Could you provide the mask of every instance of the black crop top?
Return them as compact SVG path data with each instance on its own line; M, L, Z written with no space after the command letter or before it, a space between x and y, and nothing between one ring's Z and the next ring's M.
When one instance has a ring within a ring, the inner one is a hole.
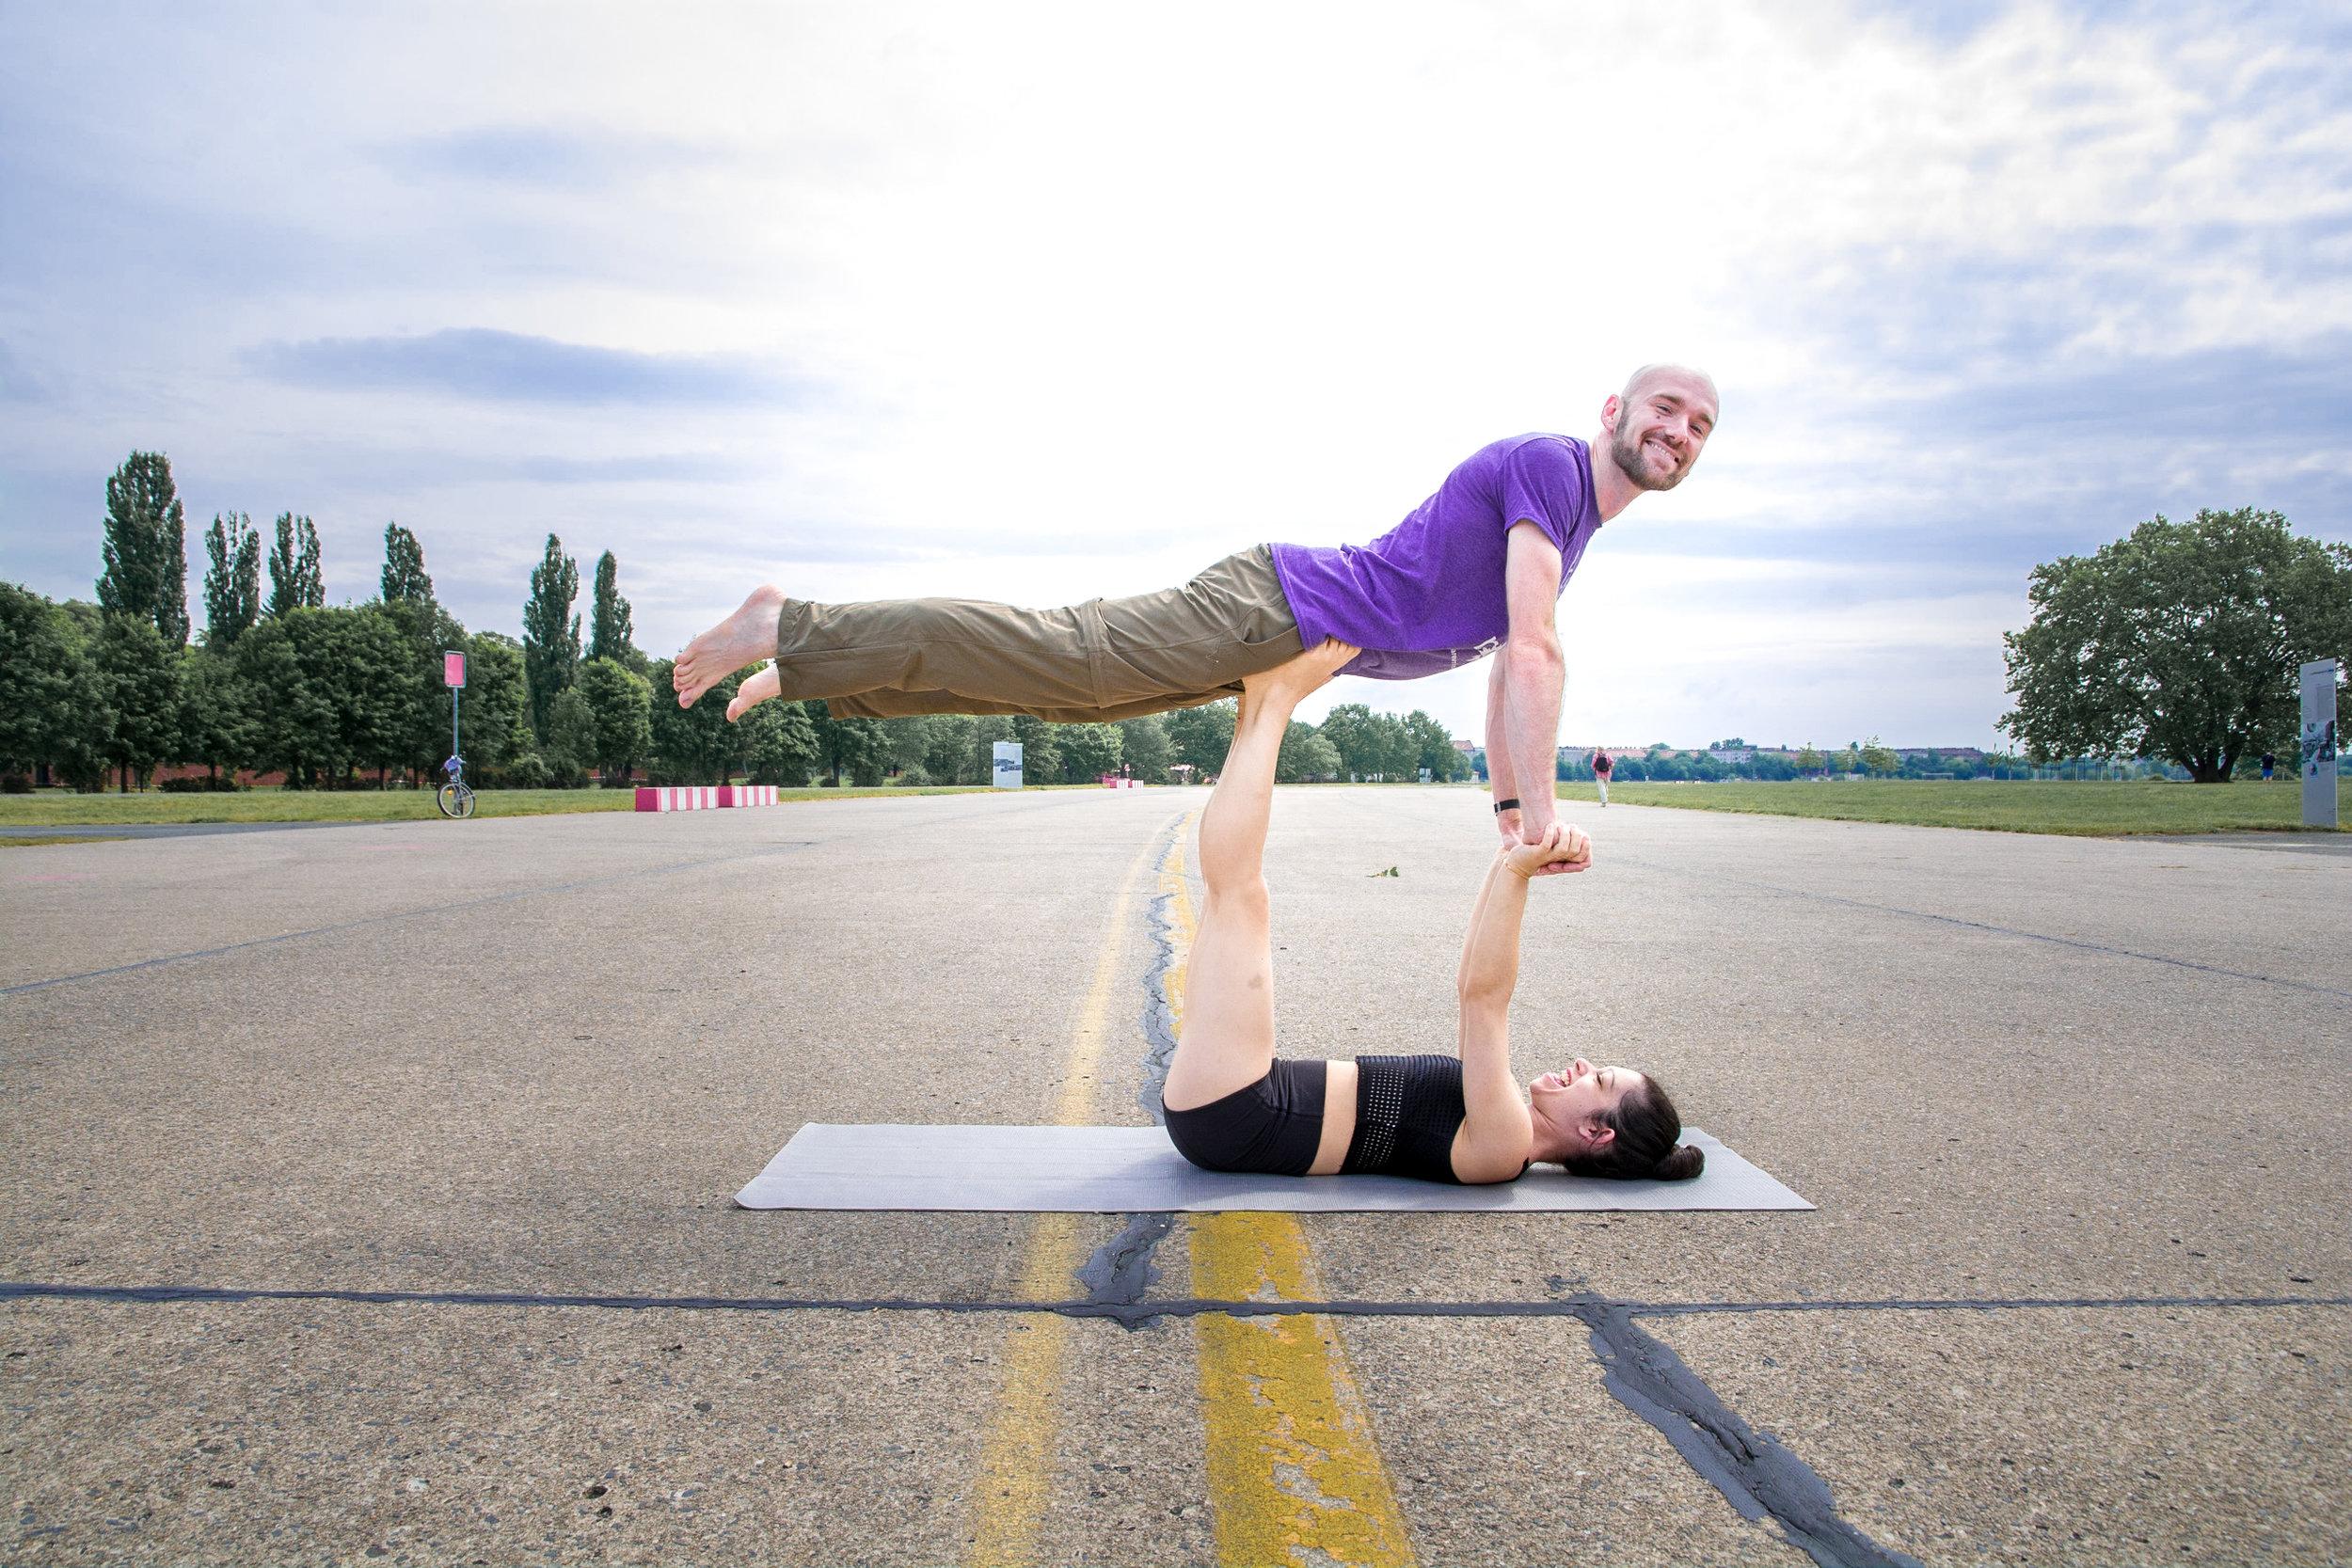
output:
M1342 1168L1343 1174L1386 1174L1459 1184L1451 1164L1451 1148L1466 1116L1461 1062L1450 1054L1423 1054L1404 1056L1357 1056L1359 1074L1356 1126Z

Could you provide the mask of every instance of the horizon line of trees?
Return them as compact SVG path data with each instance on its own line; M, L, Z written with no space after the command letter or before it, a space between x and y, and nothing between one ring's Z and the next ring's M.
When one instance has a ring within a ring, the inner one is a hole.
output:
M723 718L733 676L687 710L677 706L669 660L650 660L637 646L612 551L597 560L583 646L578 563L549 533L523 606L521 637L467 629L438 603L417 534L388 522L377 596L360 604L326 605L319 534L310 516L280 513L268 549L246 514L217 513L204 533L203 630L194 635L188 611L184 513L164 454L135 451L108 481L96 601L58 601L0 581L0 786L22 792L43 768L75 790L143 788L161 767L202 767L207 776L168 786L236 788L239 773L279 773L295 789L431 783L450 744L451 700L439 678L445 650L467 654L461 739L470 780L492 788L628 784L641 767L651 783L718 783L741 773L761 784L985 784L996 740L1020 740L1030 779L1078 783L1119 772L1163 784L1179 765L1204 778L1220 768L1235 719L1232 701L1113 723L1054 725L1030 718L832 719L822 702L766 702L731 725ZM1335 707L1321 725L1293 722L1277 764L1282 781L1460 779L1470 770L1448 732L1426 713L1377 714L1359 703Z

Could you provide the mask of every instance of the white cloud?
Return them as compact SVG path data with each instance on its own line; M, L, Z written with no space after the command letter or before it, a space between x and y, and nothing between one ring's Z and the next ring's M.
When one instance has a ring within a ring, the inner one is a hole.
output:
M1997 631L2022 618L2023 556L1960 569L1954 537L2045 535L2047 556L2216 483L2279 482L2288 499L2344 496L2343 466L2219 430L2151 457L2129 367L2175 355L2296 355L2352 328L2345 61L2260 24L2017 6L1951 41L1840 4L1710 7L1700 19L1626 8L1213 5L1165 14L1079 6L644 8L241 12L15 13L0 24L15 250L0 259L0 334L10 375L47 399L11 404L0 469L98 483L132 447L169 451L195 512L306 510L321 519L334 592L367 593L386 517L418 529L447 598L473 623L511 627L547 531L584 557L615 548L646 644L670 648L762 576L830 598L949 590L1039 602L1155 588L1261 538L1362 539L1391 525L1484 441L1529 427L1589 434L1601 398L1633 363L1671 355L1710 365L1726 395L1724 430L1692 483L1613 523L1566 601L1570 619L1604 629L1577 671L1570 715L1690 741L1764 725L1901 732L1906 712L1983 744L2000 706ZM250 368L257 344L428 337L463 329L736 366L823 388L814 405L548 407L421 392L293 389ZM2020 391L2102 373L2103 420L2051 444L2043 409L2001 415ZM1480 729L1477 680L1460 675L1367 694ZM91 530L96 507L0 529ZM1776 610L1759 586L1803 586Z

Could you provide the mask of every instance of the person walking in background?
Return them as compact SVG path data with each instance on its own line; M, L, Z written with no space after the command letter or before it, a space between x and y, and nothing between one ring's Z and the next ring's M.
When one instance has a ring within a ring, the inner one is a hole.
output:
M1591 764L1599 797L1599 803L1604 809L1608 803L1608 787L1613 767L1613 760L1604 749L1596 749Z
M2260 756L2261 779L2265 783L2273 782L2276 755L2266 752Z

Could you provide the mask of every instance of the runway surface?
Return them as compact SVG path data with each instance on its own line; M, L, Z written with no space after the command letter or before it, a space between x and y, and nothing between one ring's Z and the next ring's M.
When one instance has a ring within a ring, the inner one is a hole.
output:
M8 1561L1545 1562L2325 1562L2352 1557L2352 860L2282 842L2080 840L1614 807L1594 814L1596 869L1534 890L1514 1030L1526 1075L1582 1055L1655 1070L1695 1120L1820 1206L1814 1214L1095 1216L740 1212L727 1199L805 1121L1142 1123L1181 989L1193 900L1186 833L1204 790L850 800L739 811L481 819L46 846L0 858L0 1132L8 1152L0 1331ZM1493 833L1477 793L1401 786L1278 790L1270 847L1279 1028L1290 1055L1451 1049L1456 944Z

